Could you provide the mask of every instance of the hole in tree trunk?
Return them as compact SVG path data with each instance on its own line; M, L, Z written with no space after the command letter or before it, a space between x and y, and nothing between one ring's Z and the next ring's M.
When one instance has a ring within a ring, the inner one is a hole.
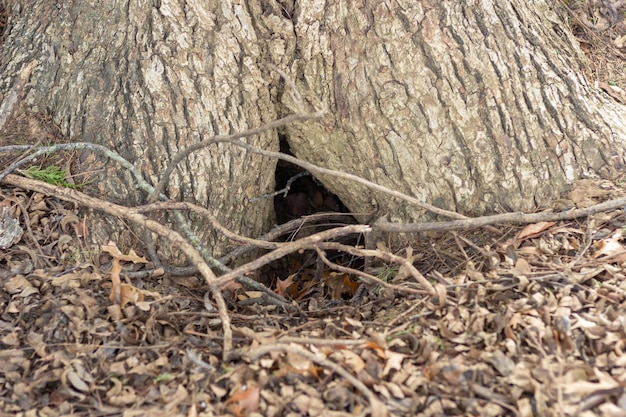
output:
M275 214L279 225L295 219L317 213L330 213L317 218L313 216L296 229L290 231L280 238L280 240L296 240L327 229L358 223L337 196L325 188L310 172L283 160L279 160L276 167L275 177L276 181L276 192L282 191L274 197ZM299 252L292 253L281 259L268 265L262 274L266 284L272 288L277 287L277 280L291 283L287 289L283 289L285 295L288 299L301 300L310 298L317 294L323 298L335 301L351 299L355 295L344 286L354 282L347 274L335 273L312 249ZM363 259L358 257L334 250L325 250L325 256L330 262L344 266L360 269L364 266ZM361 236L350 235L334 239L334 241L353 246L360 242ZM280 134L280 152L294 156L286 139ZM330 294L330 287L334 288L335 283L342 284Z
M274 203L275 211L278 224L282 224L288 221L304 216L321 212L337 212L346 213L347 209L337 196L330 192L307 171L286 161L278 160L275 173L276 183L276 191L286 191L275 196ZM280 152L293 155L285 137L280 135Z

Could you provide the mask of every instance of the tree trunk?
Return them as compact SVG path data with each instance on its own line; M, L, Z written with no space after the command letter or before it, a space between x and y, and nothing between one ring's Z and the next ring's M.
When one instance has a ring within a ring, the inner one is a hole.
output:
M626 132L626 111L588 84L583 77L584 60L574 39L545 1L501 0L492 2L308 0L278 3L274 0L189 1L155 0L151 2L16 0L10 4L9 28L5 36L2 90L6 96L21 68L34 60L38 62L23 93L25 107L36 113L49 113L65 135L74 140L106 144L134 163L154 184L175 153L211 135L234 133L275 120L293 108L278 76L268 67L269 62L289 73L311 102L326 104L331 111L320 123L297 123L284 129L292 150L298 157L326 167L350 172L437 206L469 214L532 209L558 197L574 180L586 176L612 176L623 167ZM209 208L225 226L238 233L254 236L266 230L273 222L271 199L249 200L273 190L275 162L223 143L192 154L170 177L167 193L171 198L196 202ZM400 222L424 219L423 210L344 181L325 177L320 180L354 212L389 213ZM128 204L144 203L146 196L136 192L130 174L107 162L85 157L84 163L107 168L97 189L109 198ZM226 242L200 222L194 225L218 255L226 249ZM276 131L247 139L250 144L269 151L279 149Z
M612 176L623 167L626 135L626 110L592 87L583 78L583 57L566 24L542 1L507 0L483 2L457 1L382 1L367 3L356 1L323 2L316 0L301 0L295 28L300 54L292 66L292 73L334 110L334 115L317 125L296 125L288 129L292 149L298 156L334 169L342 169L446 209L473 215L515 210L531 210L559 197L567 185L582 176ZM370 207L403 221L420 219L423 211L349 184L325 179L324 183L351 209L365 211Z
M11 8L10 27L4 47L10 58L3 66L5 92L15 81L6 75L16 73L27 63L37 59L38 63L24 92L26 104L35 112L51 114L55 123L74 141L86 141L108 146L135 164L154 185L176 153L208 137L233 133L268 123L277 118L277 76L266 66L267 42L259 39L247 8L234 2L177 1L149 2L84 0L64 2L37 0L18 2ZM167 194L171 199L191 201L209 208L227 228L245 235L256 235L270 227L273 207L271 198L249 203L250 199L274 190L274 161L226 144L220 144L196 152L178 167L169 180ZM128 172L92 153L84 153L83 170L105 169L97 188L101 194L117 202L128 204L145 203L145 194L138 193ZM224 249L224 239L197 220L195 229L219 255ZM278 150L277 133L271 132L248 139L248 143L263 149ZM110 228L95 227L96 240L109 240Z

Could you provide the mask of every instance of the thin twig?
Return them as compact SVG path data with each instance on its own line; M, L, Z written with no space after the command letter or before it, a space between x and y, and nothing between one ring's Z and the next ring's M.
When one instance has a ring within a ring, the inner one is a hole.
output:
M171 174L178 164L185 159L191 154L196 151L207 147L210 145L220 143L230 143L234 140L260 134L285 125L298 121L303 121L315 119L321 117L325 113L325 109L313 113L307 114L293 114L261 126L256 128L250 129L230 135L224 136L215 136L209 139L203 140L181 151L173 157L162 175L160 180L148 198L148 202L156 202L159 194L163 192Z
M202 207L186 202L158 202L142 206L134 207L137 212L148 212L156 210L188 210L199 214L206 217L211 224L213 228L222 233L227 237L232 240L246 243L254 247L268 249L275 249L286 244L249 238L234 233L220 224L208 210ZM264 285L242 274L235 277L235 281L249 289L263 292L273 304L285 307L291 310L298 310L298 307L291 304L283 297L268 288ZM233 270L217 260L217 264L213 265L221 272L228 273ZM186 269L187 274L191 274L196 272L195 267Z
M439 208L402 193L374 183L355 175L317 166L281 152L276 152L259 149L238 139L255 135L292 123L320 118L325 114L326 109L322 109L312 113L299 113L290 115L262 126L226 136L218 135L192 145L181 151L173 157L148 199L150 203L158 200L158 196L163 192L171 174L178 164L194 152L217 143L229 143L243 148L254 153L287 161L308 171L317 174L332 176L349 180L365 186L370 189L384 193L406 201L416 206L437 214L454 219L467 219L467 217L455 212ZM298 111L303 111L303 106L300 95L294 85L291 86L294 93L293 98L298 107ZM275 67L274 69L289 82L289 77Z
M137 183L138 188L149 194L154 192L154 187L144 179L142 174L134 165L117 153L104 146L90 143L76 142L78 143L58 144L53 146L38 148L32 153L12 163L0 173L0 181L21 166L43 154L65 150L85 149L101 153L108 158L119 163L123 168L128 170L134 177ZM184 235L194 246L201 254L205 260L210 266L218 269L225 267L217 260L215 260L192 231L189 225L179 211L173 211L174 218ZM0 152L4 150L13 151L17 150L30 149L28 146L8 147L0 148ZM148 252L151 252L150 241L148 238L146 244ZM166 195L160 194L160 199L167 200Z
M334 339L307 337L298 337L287 336L278 338L275 342L282 343L296 343L300 345L308 344L312 345L321 346L353 346L366 345L368 342L368 340L351 339Z
M342 213L331 212L327 213L318 213L301 217L280 225L276 226L269 232L255 239L255 241L273 241L288 233L292 232L301 228L308 224L312 227L317 224L313 222L333 220L337 221L339 225L345 226L348 223L340 221L347 216L353 216L349 213ZM216 260L225 268L215 267L222 272L230 272L226 265L249 252L258 249L260 246L254 243L250 243L239 247L224 255ZM185 276L197 273L197 269L192 265L183 267L165 267L166 271L174 276Z
M288 87L289 95L293 103L296 107L296 112L302 114L308 113L304 105L304 101L300 92L300 90L296 85L292 77L291 77L279 68L269 62L268 66L280 75L283 79Z
M424 289L431 295L436 295L437 293L435 289L429 281L414 267L410 261L405 258L390 253L372 249L363 249L350 246L334 242L319 242L317 246L322 249L337 250L345 252L353 255L367 257L375 257L390 262L395 262L405 267L408 271Z
M55 144L57 145L42 147L37 149L32 153L16 161L0 172L0 180L4 179L5 176L15 171L16 169L43 154L67 150L85 149L101 153L108 158L117 162L125 169L129 170L136 180L140 189L148 192L153 190L152 185L147 182L137 168L127 160L122 157L117 153L104 146L92 143L76 142L75 143ZM28 149L31 147L26 145L23 149Z
M248 244L254 247L266 249L275 249L286 244L284 243L272 242L250 238L236 234L220 224L217 220L207 209L191 203L183 202L158 202L136 207L132 209L140 213L158 210L188 210L204 216L209 222L213 228L232 240ZM262 284L248 277L241 275L236 277L236 281L247 288L263 292L271 299L274 304L293 309L294 306L290 304L287 300ZM218 260L215 261L219 263L215 265L220 272L227 273L233 271ZM192 269L187 272L190 274L196 272Z
M403 293L420 295L424 295L426 291L409 288L391 284L386 282L375 276L359 270L339 265L329 260L326 256L322 249L318 247L316 250L322 261L332 269L345 273L355 275L360 277L362 281L369 285L378 285L396 292Z
M348 222L341 222L346 216L353 216L349 213L341 213L334 212L330 213L318 213L298 218L274 227L267 233L257 238L256 240L273 241L290 232L301 229L303 227L307 224L314 225L314 222L335 220L344 225ZM258 247L254 245L249 244L235 249L231 252L222 256L218 260L224 264L228 264L233 260L257 248Z
M32 230L30 218L27 210L25 205L19 200L17 203L22 212L22 216L24 217L24 223L26 226L28 235L31 239L36 247L39 253L38 258L41 258L49 268L53 267L52 263L46 258L49 258L45 254L38 240L35 236ZM32 202L32 195L31 200ZM38 265L35 266L38 267Z
M314 174L331 176L348 180L364 186L368 188L397 198L406 201L415 206L419 207L436 214L455 219L468 219L468 217L455 212L439 208L408 195L372 182L355 175L322 167L306 162L287 154L259 149L244 142L234 139L225 139L215 139L221 143L229 143L243 148L253 153L286 161L298 166Z
M297 180L306 176L312 175L308 171L303 171L289 178L285 186L281 189L271 193L267 193L250 199L251 203L264 199L268 199L282 194L285 198L290 191L292 183Z
M251 245L258 248L271 249L275 249L285 243L271 242L264 240L254 239L239 235L231 231L219 223L216 218L212 215L208 209L188 202L176 202L168 201L166 202L157 202L135 207L132 209L142 213L159 210L181 210L190 211L199 214L208 220L211 225L215 230L220 232L228 238L234 241Z

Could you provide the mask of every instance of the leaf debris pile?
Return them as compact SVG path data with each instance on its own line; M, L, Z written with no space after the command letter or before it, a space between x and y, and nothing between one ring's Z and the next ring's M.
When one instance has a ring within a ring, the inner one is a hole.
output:
M499 235L480 231L424 235L402 252L430 279L446 286L437 297L403 296L373 289L360 304L337 300L330 290L314 304L311 296L301 296L307 307L300 314L286 313L281 307L239 303L246 295L235 289L229 300L237 349L228 364L221 361L221 324L200 279L138 274L151 266L142 257L111 244L97 249L85 244L88 224L73 207L36 193L3 187L4 202L26 231L18 242L0 255L0 340L2 357L0 411L12 415L120 415L245 415L286 416L367 415L377 416L506 415L623 415L626 405L624 393L626 323L624 318L626 249L623 235L626 217L620 210L576 222L535 224L517 228L502 227ZM569 196L579 205L618 195L618 189L583 181ZM390 264L381 271L395 285L415 285Z

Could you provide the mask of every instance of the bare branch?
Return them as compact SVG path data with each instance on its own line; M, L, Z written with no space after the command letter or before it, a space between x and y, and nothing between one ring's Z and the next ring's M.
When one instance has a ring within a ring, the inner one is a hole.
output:
M298 121L304 121L319 118L325 113L325 108L315 113L305 114L293 114L253 129L249 129L245 131L225 136L216 136L209 139L203 140L185 149L174 156L161 177L159 183L155 186L154 190L148 198L148 202L154 202L158 199L158 195L162 193L169 178L172 172L178 164L194 152L216 143L231 143L231 141L246 137L252 136Z
M283 153L263 150L238 140L223 139L219 142L227 142L243 148L254 153L287 161L304 169L312 173L336 177L348 180L364 186L368 188L400 199L408 202L417 207L422 208L436 214L455 219L468 219L468 217L449 210L442 209L421 201L409 195L388 188L372 182L355 175L317 166L294 157Z
M322 221L334 221L338 222L342 225L346 225L346 222L342 220L351 215L350 213L341 213L331 212L329 213L318 213L301 217L280 225L276 226L269 232L257 238L257 240L272 241L290 232L301 229L307 225L314 226L313 222ZM246 245L235 249L231 252L217 259L222 263L226 264L256 248L254 245Z
M157 202L146 205L134 207L133 210L142 213L159 210L187 210L199 214L208 220L212 227L223 234L228 238L235 241L251 245L255 247L267 249L276 249L285 243L271 242L247 237L236 234L220 224L215 217L211 214L209 210L194 204L186 202L170 202Z
M216 283L221 286L239 276L255 270L290 253L305 249L314 249L319 243L329 239L333 239L352 234L367 233L372 229L367 225L352 225L326 230L318 233L295 241L287 243L271 252L233 270L219 277Z
M150 193L153 189L152 185L147 182L136 167L117 153L104 146L96 144L79 142L60 144L38 148L34 152L23 158L16 161L0 172L0 180L4 179L7 175L15 171L16 169L41 155L64 150L68 150L85 149L101 153L110 159L119 163L124 169L128 169L135 178L138 184L139 188ZM15 147L0 148L0 151L7 151L18 150ZM30 146L20 147L18 149L29 149Z
M332 269L349 274L359 276L366 284L373 285L379 285L383 287L399 293L403 293L421 295L425 294L426 292L422 290L418 290L401 286L390 284L382 280L375 276L359 270L339 265L329 260L328 259L322 249L318 247L316 250L322 261ZM321 246L325 246L323 243Z
M101 145L89 143L78 143L58 144L53 146L38 148L32 153L12 163L0 173L0 181L21 166L43 154L64 150L85 149L101 153L110 159L119 163L124 168L130 171L137 182L138 188L149 194L154 192L154 187L146 181L140 171L132 164L117 153ZM174 210L173 214L176 221L182 232L195 246L209 265L219 269L225 267L221 263L213 258L204 247L198 238L197 238L180 212ZM12 151L30 149L29 145L22 147L8 147L0 148L0 151ZM146 239L146 244L148 252L154 252L151 247L150 243L150 239ZM167 200L166 196L161 194L159 198L163 200Z
M431 295L436 295L437 293L435 289L432 285L412 264L409 260L400 256L374 249L363 249L333 242L321 242L317 245L319 248L326 249L337 250L358 256L369 257L375 257L390 262L395 262L405 267L408 271L425 290Z
M385 217L378 220L372 227L375 232L410 233L437 231L467 230L497 224L522 224L533 223L543 221L554 221L569 220L589 216L597 213L626 208L626 197L618 199L610 200L589 207L554 213L555 212L526 213L518 212L479 217L468 219L443 222L409 223L402 224L389 222Z

